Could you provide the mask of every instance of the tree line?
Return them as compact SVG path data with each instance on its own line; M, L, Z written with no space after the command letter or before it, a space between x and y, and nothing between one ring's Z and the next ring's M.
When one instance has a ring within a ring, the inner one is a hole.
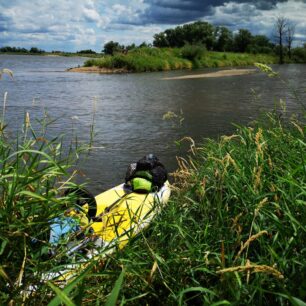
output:
M274 53L279 46L280 46L283 52L285 47L291 52L294 35L294 26L289 26L289 22L286 18L280 17L276 20L275 33L278 39L280 35L283 42L279 43L279 39L274 42L264 35L253 35L248 29L240 29L235 34L227 28L223 26L214 26L207 22L199 21L170 29L154 35L153 45L156 47L181 47L187 44L194 45L201 45L205 46L207 50L211 51L251 53ZM281 19L282 24L281 35L279 32L279 23ZM288 44L285 46L285 42Z
M275 21L272 40L264 35L253 35L248 29L239 29L237 33L234 33L224 26L214 26L208 22L200 21L168 29L153 36L153 45L143 43L137 47L146 46L160 48L181 48L187 45L198 46L210 51L249 53L257 54L261 53L268 54L275 54L279 56L279 62L284 63L285 54L291 60L298 62L306 62L306 44L302 47L293 48L293 44L295 37L295 25L288 19L284 17L278 17ZM137 48L135 44L125 46L113 41L109 41L104 46L102 53L112 55L115 53L126 53L131 49Z
M0 48L0 52L5 53L11 53L30 54L42 54L47 53L45 50L37 48L38 47L32 47L29 49L17 47L5 46ZM97 54L96 52L90 49L84 49L86 50L82 50L75 52L78 54ZM69 53L71 52L66 52L54 50L55 51L51 51L52 54L58 54Z
M45 53L45 51L36 47L32 47L29 49L17 47L16 47L5 46L0 48L0 52L6 53L4 52L11 53L20 53L25 54L29 53L34 54L41 54Z

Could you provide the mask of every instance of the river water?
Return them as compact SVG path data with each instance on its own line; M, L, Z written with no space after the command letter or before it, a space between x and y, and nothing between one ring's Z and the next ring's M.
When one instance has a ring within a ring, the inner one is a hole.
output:
M45 110L53 118L57 118L50 128L51 133L71 135L72 128L77 131L79 141L89 140L93 114L95 112L95 126L94 149L80 167L90 181L89 186L94 194L123 181L127 164L153 151L172 172L176 167L176 155L185 153L174 143L185 136L189 136L199 142L208 137L214 138L235 131L232 123L245 124L256 118L262 110L272 110L281 98L286 101L288 113L300 113L300 106L296 103L280 80L268 78L262 73L230 77L176 80L164 80L162 78L214 71L218 69L203 69L195 71L180 71L111 75L90 74L66 72L67 68L81 65L87 59L76 57L17 56L11 55L0 55L0 69L7 68L14 72L14 81L5 76L0 83L0 98L8 91L8 96L5 116L10 129L15 131L21 128L25 113L29 112L32 123L35 119L41 119ZM297 88L301 97L305 101L306 65L285 65L272 67L279 72L283 79L287 80ZM163 120L163 115L168 112L173 112L181 117L174 120Z

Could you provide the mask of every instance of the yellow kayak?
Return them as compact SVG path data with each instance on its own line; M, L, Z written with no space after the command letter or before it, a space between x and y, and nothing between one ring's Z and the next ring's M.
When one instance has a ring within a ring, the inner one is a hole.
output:
M45 281L65 282L71 279L88 266L92 259L100 259L107 254L111 253L117 248L123 248L131 238L138 234L142 230L147 227L152 219L168 201L171 193L169 181L166 181L162 188L157 192L153 192L145 194L133 192L125 187L125 184L121 184L98 195L95 198L97 206L95 217L89 220L86 214L88 207L84 206L84 212L79 216L81 226L84 230L91 228L91 237L87 238L91 242L91 247L79 263L71 264L67 264L59 271L50 272L43 275L42 280ZM84 239L72 247L69 251L71 255L88 242Z

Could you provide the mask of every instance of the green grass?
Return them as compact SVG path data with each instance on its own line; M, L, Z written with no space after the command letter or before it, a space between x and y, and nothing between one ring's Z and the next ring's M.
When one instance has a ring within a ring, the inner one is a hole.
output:
M86 145L75 148L75 143L71 142L70 147L65 148L64 135L59 135L55 138L49 138L47 132L52 120L46 115L40 122L41 130L34 130L27 112L23 126L16 138L6 131L6 126L4 122L5 102L0 131L0 289L0 305L7 305L11 300L20 305L25 300L30 299L25 290L31 286L38 286L41 282L41 274L59 266L66 258L66 251L60 249L56 256L48 256L51 249L49 242L49 223L51 219L61 214L69 207L75 207L73 196L64 196L64 192L67 188L77 186L73 182L76 175L73 169L80 153L87 149ZM41 295L46 284L40 288Z
M159 71L163 71L179 69L187 69L203 67L218 67L241 66L253 65L255 62L259 62L268 64L277 63L277 58L274 56L263 54L247 54L215 52L208 52L204 50L200 52L199 47L192 46L188 46L180 49L178 48L142 48L131 50L126 55L122 54L116 54L113 56L106 56L102 58L87 60L84 65L87 67L94 66L111 69L116 68L121 68L131 72Z
M248 127L238 127L234 135L224 136L219 140L206 140L204 144L193 150L194 154L187 163L181 160L179 171L175 172L177 190L174 194L170 203L154 221L148 230L136 239L122 252L115 254L112 259L106 260L97 277L88 280L85 296L89 306L97 299L104 301L124 265L126 277L121 290L120 299L128 305L207 305L289 305L299 305L293 302L294 298L306 300L306 264L305 260L306 218L306 126L297 120L287 121L282 119L279 113L268 113Z

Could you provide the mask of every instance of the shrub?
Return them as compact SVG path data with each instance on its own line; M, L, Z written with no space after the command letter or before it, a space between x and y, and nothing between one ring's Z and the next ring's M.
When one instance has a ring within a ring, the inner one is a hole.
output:
M299 48L294 48L292 51L292 58L294 62L301 63L306 63L306 48L298 47Z
M204 46L200 45L185 45L181 50L181 56L186 59L193 61L197 60L203 57L205 53L206 49Z

